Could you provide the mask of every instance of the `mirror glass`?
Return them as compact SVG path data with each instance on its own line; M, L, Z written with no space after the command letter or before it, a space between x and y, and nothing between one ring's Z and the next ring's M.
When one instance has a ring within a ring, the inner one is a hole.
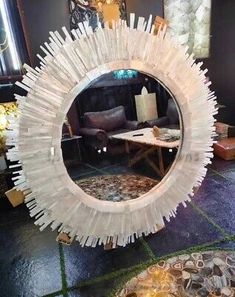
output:
M65 165L70 176L74 182L88 194L98 199L118 202L138 198L160 183L169 170L175 159L180 146L181 133L180 116L173 95L155 79L149 76L133 70L118 70L102 76L93 82L81 93L75 99L68 113L63 127L61 144Z

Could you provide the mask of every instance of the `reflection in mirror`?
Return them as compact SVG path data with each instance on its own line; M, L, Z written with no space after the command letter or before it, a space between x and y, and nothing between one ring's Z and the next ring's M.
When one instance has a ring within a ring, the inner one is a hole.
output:
M175 159L180 145L181 132L180 121L177 107L172 95L157 81L153 78L133 70L120 70L104 75L96 80L77 96L65 120L62 133L62 149L65 165L70 176L78 186L82 188L86 193L98 199L118 202L138 198L160 183L169 170Z

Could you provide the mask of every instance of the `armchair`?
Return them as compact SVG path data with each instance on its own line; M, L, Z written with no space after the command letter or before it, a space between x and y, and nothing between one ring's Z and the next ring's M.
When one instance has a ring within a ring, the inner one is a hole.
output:
M127 121L125 113L124 106L119 106L112 109L96 112L85 112L83 119L83 126L80 130L80 133L83 137L85 146L93 147L91 148L96 149L101 149L104 147L110 147L111 143L110 136L120 133L126 132L132 130L137 130L139 122L137 121Z
M157 119L146 121L145 123L147 127L153 127L153 126L170 128L175 129L179 129L179 116L178 111L176 107L176 105L173 99L171 97L168 101L168 105L167 109L166 116L161 117Z

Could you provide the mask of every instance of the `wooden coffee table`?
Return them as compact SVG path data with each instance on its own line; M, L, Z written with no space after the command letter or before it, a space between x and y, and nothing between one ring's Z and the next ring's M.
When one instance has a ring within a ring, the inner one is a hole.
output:
M165 175L169 168L170 167L164 168L164 165L162 153L162 148L167 148L171 149L174 148L178 148L180 144L180 140L172 141L174 142L169 142L158 139L154 136L152 132L152 128L146 128L138 130L117 134L111 137L115 139L120 139L125 141L126 152L130 155L130 144L137 146L139 149L132 158L129 158L128 166L132 166L144 158L148 164L155 170L156 173L162 177ZM155 153L153 152L157 152L158 156L159 163L158 165L151 159L150 154Z

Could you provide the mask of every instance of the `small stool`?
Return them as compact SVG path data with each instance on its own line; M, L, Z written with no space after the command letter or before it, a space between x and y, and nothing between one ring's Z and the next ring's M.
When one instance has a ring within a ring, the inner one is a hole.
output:
M233 138L225 138L220 140L215 144L214 145L214 154L225 160L235 160L235 137L231 137Z

